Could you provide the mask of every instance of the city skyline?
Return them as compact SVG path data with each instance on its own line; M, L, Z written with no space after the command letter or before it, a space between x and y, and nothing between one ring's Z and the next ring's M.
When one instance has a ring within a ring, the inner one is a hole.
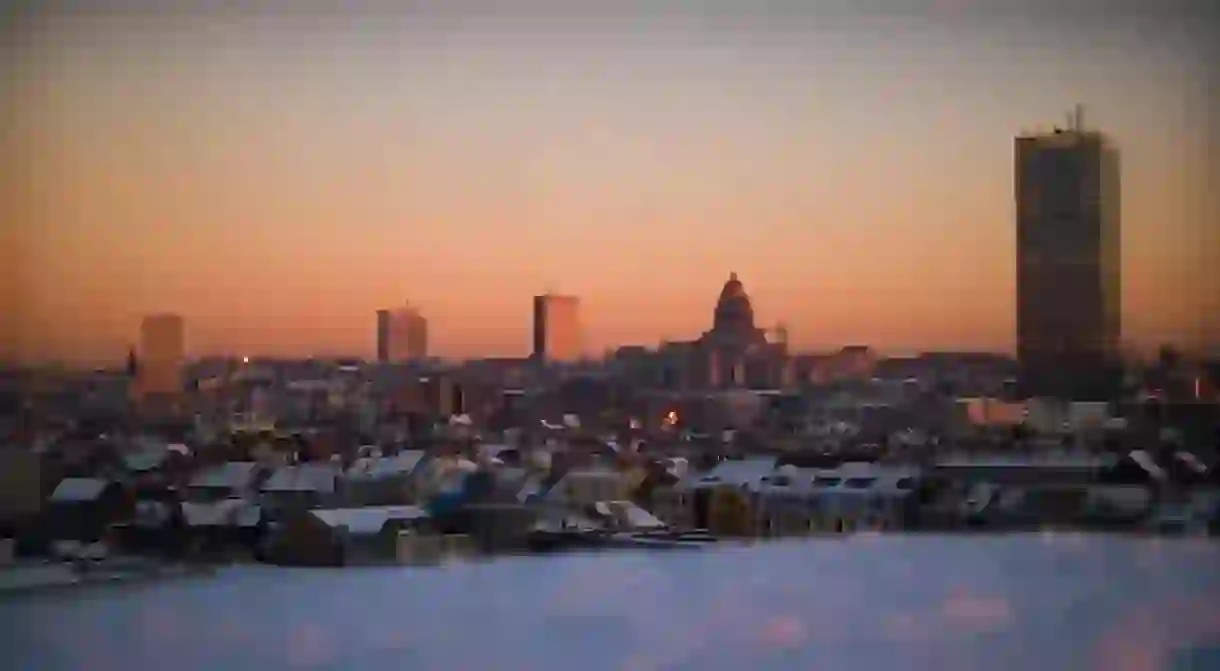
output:
M808 10L776 2L774 19L679 10L603 16L551 8L513 20L487 12L358 13L349 20L299 14L215 17L186 11L154 13L133 26L98 12L30 12L8 100L17 100L16 141L5 155L25 162L15 215L17 352L29 360L122 361L144 314L172 310L189 324L191 354L372 354L369 314L407 293L428 312L435 354L454 357L528 354L531 324L524 300L550 285L581 298L591 351L697 336L725 273L736 269L750 285L760 324L788 323L796 350L863 342L883 350L970 349L1014 351L1012 138L1080 103L1123 152L1124 335L1141 347L1215 339L1217 326L1201 321L1219 263L1211 262L1217 210L1204 189L1216 139L1206 134L1209 51L1187 2L1165 3L1160 14L1091 16L1014 15L986 2L909 17L824 2Z

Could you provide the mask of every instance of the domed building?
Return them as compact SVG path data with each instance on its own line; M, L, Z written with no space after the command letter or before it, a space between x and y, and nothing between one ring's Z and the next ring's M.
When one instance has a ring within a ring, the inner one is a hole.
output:
M766 330L756 326L752 304L743 284L735 272L730 274L719 294L712 316L712 328L693 341L668 344L663 348L671 362L673 382L682 387L709 388L776 387L784 385L788 360L786 344L782 342L769 342Z
M711 330L704 333L703 340L727 346L737 346L744 350L757 345L765 345L767 341L765 331L755 327L753 310L750 299L736 273L732 272L722 288L713 313L713 325Z

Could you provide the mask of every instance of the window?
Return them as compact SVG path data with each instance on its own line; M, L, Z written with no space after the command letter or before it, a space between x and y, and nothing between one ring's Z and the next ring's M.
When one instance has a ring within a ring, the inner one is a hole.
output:
M895 488L901 491L910 491L913 487L913 478L909 477L901 477L895 483Z
M852 489L865 489L871 487L877 478L867 477L856 477L847 479L845 483L845 486Z
M838 485L841 483L842 479L838 477L832 477L820 476L813 479L814 486L821 487L833 487Z

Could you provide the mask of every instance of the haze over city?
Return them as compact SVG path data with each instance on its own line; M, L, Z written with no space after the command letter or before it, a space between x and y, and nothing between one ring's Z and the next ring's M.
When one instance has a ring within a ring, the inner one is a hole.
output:
M785 321L797 349L864 343L883 349L1011 349L1013 338L1013 135L1057 123L1074 103L1084 103L1087 123L1113 136L1122 153L1124 340L1136 344L1217 342L1217 276L1216 136L1207 82L1213 82L1215 12L1202 3L1164 2L1142 15L1117 1L1099 18L1081 2L1059 2L1055 11L1007 11L1001 2L930 2L903 15L879 9L881 2L767 2L770 12L737 13L725 2L689 3L690 9L625 8L590 13L533 1L508 14L481 3L410 3L410 9L356 2L350 15L304 8L258 12L153 11L149 2L39 3L6 32L11 133L4 155L15 176L13 264L16 353L26 360L120 361L135 337L141 315L163 310L185 315L191 354L372 354L374 310L411 301L430 319L432 352L444 356L521 355L530 347L530 297L549 288L581 296L591 354L609 346L695 337L706 325L719 288L731 270L747 284L761 326ZM146 11L107 11L140 4Z

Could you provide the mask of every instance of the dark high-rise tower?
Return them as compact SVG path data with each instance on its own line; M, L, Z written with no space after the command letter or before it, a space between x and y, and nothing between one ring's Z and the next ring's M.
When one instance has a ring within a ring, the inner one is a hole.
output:
M533 339L532 356L538 363L565 362L574 362L582 356L583 337L580 313L580 301L578 297L550 293L533 297Z
M1078 106L1067 127L1015 138L1015 181L1017 244L1017 347L1026 393L1080 398L1105 396L1110 372L1118 361L1121 318L1120 176L1118 151L1103 133L1085 130Z

